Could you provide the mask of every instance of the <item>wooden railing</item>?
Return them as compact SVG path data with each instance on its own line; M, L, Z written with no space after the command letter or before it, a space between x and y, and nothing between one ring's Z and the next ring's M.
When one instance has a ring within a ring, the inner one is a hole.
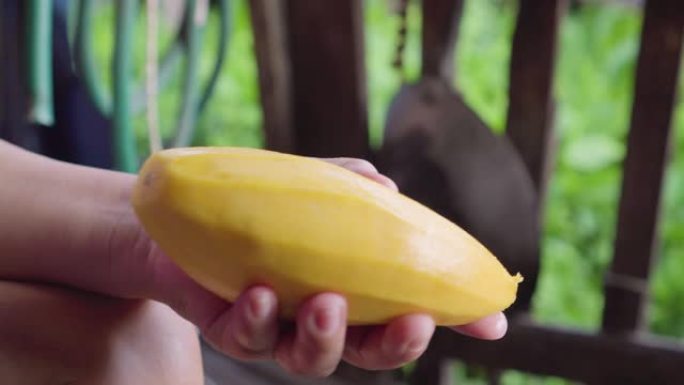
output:
M417 385L441 384L441 366L449 359L456 359L490 368L494 384L499 370L515 369L536 374L558 376L591 384L684 384L684 346L673 341L646 335L641 327L658 224L658 215L678 73L684 23L684 3L676 0L650 0L645 3L642 35L636 74L635 96L627 146L614 256L605 280L605 305L602 330L596 333L539 325L527 316L539 265L539 230L533 228L535 243L503 259L510 269L522 271L526 278L516 306L510 314L511 321L509 335L499 342L478 341L439 329L426 355L420 359L410 381ZM286 1L251 0L268 142L273 148L290 149L303 154L321 156L353 155L374 158L388 175L397 176L401 189L467 228L474 214L455 179L457 164L449 164L449 154L437 155L419 141L435 139L434 126L394 131L391 124L382 149L374 154L368 148L362 14L360 0ZM514 149L527 174L534 196L530 227L538 227L554 147L552 87L559 25L567 5L564 0L521 0L512 47L508 115L505 140ZM462 6L462 0L423 0L423 78L438 78L450 85L452 58ZM477 229L473 220L474 232L480 231L491 247L507 255L505 230L493 235ZM525 182L519 181L520 199L510 201L525 208ZM464 124L482 125L473 114ZM376 384L385 377L376 376Z

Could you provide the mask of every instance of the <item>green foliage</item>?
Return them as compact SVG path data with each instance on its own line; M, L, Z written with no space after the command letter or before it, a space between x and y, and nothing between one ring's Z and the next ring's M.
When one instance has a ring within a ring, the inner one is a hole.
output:
M676 137L672 161L667 173L664 192L663 222L661 226L662 244L657 249L659 258L651 285L650 321L653 331L660 334L674 336L684 340L684 281L681 277L684 272L684 256L681 249L684 241L684 101L680 100L675 118ZM684 91L684 78L680 77L679 92L681 96Z
M561 29L555 81L557 150L546 202L544 234L542 248L542 270L534 302L534 316L542 321L591 329L598 327L602 308L602 278L612 254L612 244L621 174L620 167L624 154L624 137L628 126L633 81L632 76L638 45L640 11L629 8L610 6L586 6L564 17ZM507 106L508 68L516 10L511 2L487 1L477 2L467 2L461 29L457 62L457 85L468 102L496 132L503 131Z
M365 2L364 14L365 20L365 46L367 71L369 88L368 92L369 116L369 133L371 145L377 149L381 143L387 109L402 80L402 75L390 66L396 54L397 34L399 27L399 19L397 15L392 14L384 1L373 0ZM421 20L419 8L417 2L410 2L408 11L407 42L404 58L405 75L407 79L414 79L418 76L420 61L419 51L420 41L419 33Z
M556 167L550 184L546 210L542 271L535 303L535 315L542 320L594 329L599 326L602 308L602 278L611 257L621 173L620 168L624 153L624 139L628 126L632 94L632 76L637 50L640 16L637 11L630 8L587 6L565 18L561 31L556 81L558 153Z
M253 50L252 30L249 15L248 5L246 1L234 1L232 4L234 12L233 28L227 60L223 68L213 96L207 107L207 111L200 117L197 128L202 140L198 144L209 143L215 145L231 145L251 147L260 147L263 143L263 136L261 130L262 119L259 95L256 61ZM204 46L204 51L201 69L201 79L207 79L212 67L218 39L217 15L213 15L209 22L209 29Z
M503 132L508 104L508 69L510 57L510 47L514 29L516 11L515 2L489 1L466 1L456 50L456 86L463 94L464 98L478 113L483 120L496 132Z
M525 373L519 372L518 371L508 370L503 373L501 379L501 383L507 385L566 385L570 383L569 381L560 378L552 377L530 375Z
M234 15L227 60L222 69L212 98L197 123L195 144L231 145L257 147L263 145L257 76L248 6L245 0L231 2ZM101 69L100 75L107 89L111 92L111 75L110 66L113 50L114 10L111 3L104 3L97 11L94 27L94 53ZM176 125L180 112L181 94L181 77L184 64L182 60L174 69L169 82L160 92L158 101L160 126L163 135L168 138ZM211 12L205 29L199 68L200 87L204 87L213 68L219 35L217 13ZM134 65L132 79L138 89L144 85L145 39L135 39L134 52ZM161 17L159 33L159 55L163 54L174 40L177 31ZM134 119L134 125L138 138L138 146L141 154L147 154L147 128L144 114L138 114ZM145 9L141 6L141 12L136 22L136 36L145 36Z

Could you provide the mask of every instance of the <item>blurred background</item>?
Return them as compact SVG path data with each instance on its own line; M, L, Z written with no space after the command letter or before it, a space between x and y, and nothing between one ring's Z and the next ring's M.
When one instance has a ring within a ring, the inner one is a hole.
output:
M575 3L562 22L555 80L557 107L555 126L559 146L549 187L543 226L541 273L533 302L533 316L543 322L597 330L601 323L603 276L612 254L626 135L630 116L636 59L639 46L642 10L635 2L597 1ZM467 102L492 129L502 132L505 124L507 107L508 66L516 12L516 2L501 0L466 1L455 62L456 81ZM232 3L234 14L234 26L227 60L206 111L198 120L196 144L254 146L263 145L256 64L254 57L250 21L246 0L237 0ZM667 173L662 214L661 241L652 281L648 324L652 332L684 339L684 182L684 104L680 100L674 116L674 152ZM399 20L386 0L365 0L366 54L368 81L370 142L379 146L388 105L403 80L391 68ZM409 80L419 77L420 15L418 3L412 1L410 5L406 66ZM111 11L104 6L95 25L95 38L98 55L103 64L111 53ZM181 84L174 80L160 96L161 128L172 127ZM201 63L201 78L207 79L218 33L215 22L209 22ZM146 120L142 114L135 120L142 152L146 145ZM144 43L138 40L140 47L136 62L142 74ZM144 24L140 22L138 34L144 34ZM684 82L680 77L679 92L684 91ZM537 383L529 379L523 383Z
M641 8L628 2L600 2L577 3L562 21L555 81L557 108L555 125L559 146L550 183L545 212L541 277L534 301L534 315L545 322L595 329L599 327L602 307L602 277L611 256L625 145L631 109L635 66L641 27ZM497 132L503 132L507 107L508 68L516 11L515 2L500 0L466 1L456 53L456 83L471 107ZM260 101L248 6L245 0L231 1L234 13L234 23L227 59L206 110L198 119L195 144L228 145L259 147L263 145ZM662 242L651 288L652 294L649 325L655 333L684 338L684 204L684 104L680 100L674 116L674 146L664 194ZM370 140L373 146L379 145L389 102L400 86L403 79L391 68L397 37L398 20L387 0L365 0L365 8ZM113 8L105 6L99 9L94 27L96 54L104 69L112 53ZM418 5L413 1L410 6L406 66L409 80L419 77L420 14ZM180 76L174 76L159 97L160 128L168 130L174 125L181 92ZM210 13L200 64L200 79L207 79L212 68L218 29ZM147 151L147 133L145 115L140 113L135 119L140 151ZM144 39L136 39L136 69L142 78L144 65ZM144 18L140 18L135 35L145 36ZM159 37L170 41L172 35L170 28ZM680 77L680 95L684 87Z
M560 27L554 86L556 104L555 127L558 145L543 213L541 272L533 300L532 315L539 322L596 331L600 328L603 305L603 277L612 256L623 159L633 97L634 75L642 21L642 9L639 1L576 1L571 3ZM454 67L456 84L469 104L492 129L502 134L506 122L509 60L518 2L502 0L465 1ZM193 145L227 145L259 147L264 145L258 79L247 0L229 1L232 15L226 60L220 71L213 95L197 120ZM684 341L684 128L684 103L679 100L673 118L673 146L666 174L656 263L650 285L648 328L654 333ZM369 114L369 140L372 146L379 147L389 102L404 80L391 66L396 47L399 19L390 0L364 0L365 52ZM114 8L109 1L101 1L95 11L92 26L92 39L97 68L108 69L114 47ZM183 92L182 65L178 65L159 97L159 127L167 137L175 124ZM405 66L408 80L417 79L420 71L420 5L411 1L408 10L408 27ZM201 46L198 81L206 84L213 67L219 35L218 11L209 12ZM138 17L133 26L133 69L139 82L144 78L145 58L145 17ZM159 35L159 51L163 53L175 35L175 20L178 16L171 7L161 13ZM503 384L563 384L563 380L529 376L507 370L502 379ZM139 152L144 156L148 151L146 114L138 112L132 119ZM459 384L486 384L475 369L457 366ZM103 84L110 87L110 71L102 70ZM68 18L71 27L76 14L70 10ZM684 79L679 78L679 95L684 89ZM70 26L69 38L73 41L75 32Z

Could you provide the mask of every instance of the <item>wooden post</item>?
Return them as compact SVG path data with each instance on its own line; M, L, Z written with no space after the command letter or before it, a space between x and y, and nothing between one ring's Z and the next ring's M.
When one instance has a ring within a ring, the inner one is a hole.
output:
M261 105L263 113L265 144L268 149L285 152L294 152L294 134L292 128L292 106L291 102L292 94L290 60L288 55L287 34L285 15L285 5L283 1L263 0L250 0L250 10L254 39L255 51L258 67Z
M513 42L510 69L509 104L507 122L507 134L520 153L538 190L541 204L544 195L545 185L552 132L551 128L554 110L552 98L552 87L559 20L565 4L565 0L520 0L520 7Z
M300 0L290 0L286 2L290 61L292 66L292 101L297 153L312 156L344 156L367 157L369 153L366 94L366 78L364 54L362 5L361 0L328 0L322 1Z
M636 77L634 102L626 158L624 164L623 184L619 210L614 256L610 270L605 279L605 304L603 316L603 331L611 333L622 333L637 330L641 326L648 289L648 280L653 258L653 248L657 238L657 222L664 171L681 54L682 35L684 27L684 7L680 0L649 0L646 5Z

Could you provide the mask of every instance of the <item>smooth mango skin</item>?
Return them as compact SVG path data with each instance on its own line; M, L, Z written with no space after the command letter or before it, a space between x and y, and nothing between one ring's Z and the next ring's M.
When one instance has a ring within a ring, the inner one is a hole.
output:
M438 325L460 325L504 309L513 303L521 277L511 275L485 247L459 227L419 203L350 171L321 160L254 149L209 147L172 149L156 153L147 160L138 178L132 200L136 212L149 235L190 276L209 290L232 302L244 288L254 284L266 284L273 288L278 296L281 316L292 319L299 303L313 294L330 291L345 295L349 305L348 324L380 324L400 315L418 312L431 314Z

